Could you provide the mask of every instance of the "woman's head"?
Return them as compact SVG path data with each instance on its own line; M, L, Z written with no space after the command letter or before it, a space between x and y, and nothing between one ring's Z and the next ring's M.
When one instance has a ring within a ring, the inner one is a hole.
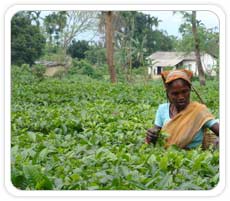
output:
M164 82L167 94L167 96L170 102L171 103L175 105L178 111L180 111L184 109L189 104L190 100L191 82L192 72L184 69L182 70L166 71L162 73L162 77Z
M170 102L170 103L174 104L178 111L180 111L186 108L186 107L189 103L190 102L190 98L191 84L184 80L179 78L167 84L166 85L166 90L167 96Z

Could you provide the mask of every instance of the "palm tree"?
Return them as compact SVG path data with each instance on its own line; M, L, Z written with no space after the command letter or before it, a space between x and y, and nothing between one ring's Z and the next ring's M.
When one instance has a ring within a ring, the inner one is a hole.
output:
M136 39L137 40L133 39L134 49L134 55L135 55L137 60L140 64L142 67L144 64L144 59L146 51L147 51L145 47L147 42L147 36L145 35L142 40Z

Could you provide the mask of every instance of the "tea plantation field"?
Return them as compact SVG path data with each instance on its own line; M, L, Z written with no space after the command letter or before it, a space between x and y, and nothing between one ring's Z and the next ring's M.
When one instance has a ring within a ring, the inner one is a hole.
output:
M19 189L28 190L52 189L57 190L142 190L149 189L156 190L169 189L188 190L211 189L216 186L219 180L219 150L206 150L196 149L187 151L172 147L166 150L162 147L160 142L155 145L146 145L144 141L146 130L152 126L158 104L165 102L166 98L161 81L152 81L145 83L127 84L123 83L113 84L103 81L94 80L87 77L72 77L60 79L49 78L39 81L26 73L22 73L18 70L12 73L11 118L11 177L13 185ZM219 97L218 99L218 81L208 81L206 88L200 88L196 82L198 90L214 115L218 118ZM196 100L195 94L191 99Z

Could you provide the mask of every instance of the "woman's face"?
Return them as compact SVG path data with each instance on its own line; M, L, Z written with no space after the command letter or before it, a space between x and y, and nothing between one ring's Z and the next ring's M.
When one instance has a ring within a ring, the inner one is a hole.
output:
M171 104L174 104L178 111L178 112L186 108L190 101L190 89L189 85L185 81L181 79L177 79L171 83L170 84L167 88L167 92L169 100Z

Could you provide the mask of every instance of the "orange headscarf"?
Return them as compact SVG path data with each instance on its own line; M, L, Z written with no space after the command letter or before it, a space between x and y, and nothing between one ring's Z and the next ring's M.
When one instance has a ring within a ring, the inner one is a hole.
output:
M163 80L165 85L166 84L169 83L177 79L182 79L186 81L190 84L191 84L191 80L193 75L192 71L185 69L178 69L174 70L168 71L163 71L161 74Z

